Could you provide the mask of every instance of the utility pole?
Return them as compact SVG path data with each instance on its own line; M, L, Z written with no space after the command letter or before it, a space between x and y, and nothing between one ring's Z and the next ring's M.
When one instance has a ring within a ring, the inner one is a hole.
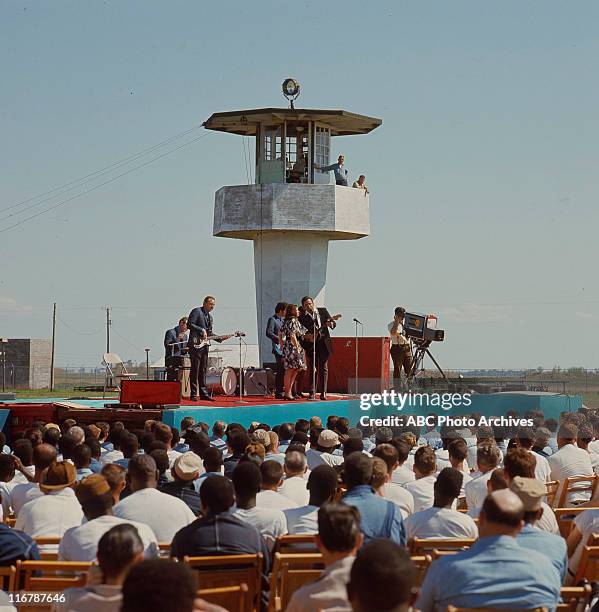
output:
M110 310L111 310L109 306L107 306L106 309L106 352L109 353L110 351L110 327L111 323L110 316Z
M54 301L53 307L52 330L51 358L50 383L50 390L54 390L54 379L55 357L55 347L56 329L56 325L57 305Z

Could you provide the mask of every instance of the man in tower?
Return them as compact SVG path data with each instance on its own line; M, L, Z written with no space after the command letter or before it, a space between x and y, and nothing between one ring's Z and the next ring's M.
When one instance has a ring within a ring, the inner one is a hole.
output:
M165 366L167 369L167 380L176 380L176 368L179 364L177 359L187 352L186 344L189 338L189 331L187 325L188 317L182 317L179 321L178 325L173 328L166 331L164 339L165 357Z
M314 383L314 369L316 369L317 382L320 389L320 400L327 400L328 360L332 352L332 344L329 330L336 328L336 321L341 315L331 316L328 310L324 307L315 308L312 297L307 296L302 299L302 311L299 317L299 321L308 331L301 343L306 353L308 367L303 378L309 376L309 381L306 386L310 388L310 394L309 399L315 399L316 389ZM316 337L316 341L314 345L314 337Z
M190 397L190 401L197 401L198 393L201 400L210 401L216 401L210 396L206 386L206 376L208 361L209 345L206 344L200 348L200 343L209 339L214 336L213 331L213 321L211 313L215 305L215 298L212 296L206 296L201 307L195 308L192 310L188 318L188 325L190 332L188 345L191 360L190 381L191 390ZM220 337L215 340L221 342L225 337Z
M391 344L390 353L393 363L393 384L396 391L401 390L401 369L403 368L409 385L412 374L413 361L410 343L405 334L403 325L405 314L405 308L399 306L395 308L393 321L388 326L389 333L391 337Z
M339 155L337 163L326 166L322 166L315 164L314 165L315 168L323 172L334 171L336 185L348 186L348 172L344 166L344 155Z

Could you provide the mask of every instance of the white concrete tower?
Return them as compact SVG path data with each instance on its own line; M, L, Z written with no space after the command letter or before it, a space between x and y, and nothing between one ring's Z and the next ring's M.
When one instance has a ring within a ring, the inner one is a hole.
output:
M362 189L352 189L353 174L348 187L335 185L333 174L314 167L327 166L337 159L330 160L330 138L336 136L366 134L380 125L382 120L339 110L326 110L266 108L215 113L203 125L208 129L255 137L255 184L222 187L215 194L213 236L253 240L258 333L261 363L273 361L270 342L265 336L266 323L276 303L281 301L299 303L304 294L313 296L317 305L324 304L329 240L356 240L370 233L369 198Z

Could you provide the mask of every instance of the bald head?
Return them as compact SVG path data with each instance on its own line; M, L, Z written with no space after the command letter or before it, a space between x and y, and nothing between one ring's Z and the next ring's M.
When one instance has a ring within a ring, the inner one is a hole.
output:
M40 473L45 469L53 462L56 460L57 456L56 448L49 444L43 443L36 446L33 451L33 464L35 467L35 471L36 475Z
M509 535L515 537L523 526L524 510L524 505L518 496L508 489L502 489L490 493L486 498L483 504L480 514L480 522L479 529L480 537L504 535Z

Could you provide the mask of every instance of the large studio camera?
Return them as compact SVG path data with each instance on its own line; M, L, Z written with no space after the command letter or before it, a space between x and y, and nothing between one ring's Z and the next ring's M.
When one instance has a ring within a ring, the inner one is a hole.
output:
M406 312L403 325L405 334L408 338L412 339L416 344L425 343L429 343L433 341L444 341L444 330L436 328L437 322L437 316L432 314L425 315Z

